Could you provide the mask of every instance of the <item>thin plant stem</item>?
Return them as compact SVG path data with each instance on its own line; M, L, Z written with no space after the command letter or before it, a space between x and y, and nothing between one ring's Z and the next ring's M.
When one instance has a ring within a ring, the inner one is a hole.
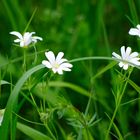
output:
M36 122L31 121L26 119L19 115L13 112L16 116L26 122L37 125L44 126L44 124Z
M0 99L1 97L1 78L2 80L1 73L1 68L0 71Z
M23 63L23 71L26 72L26 49L25 47L23 54L24 52L23 56L24 54Z
M53 134L47 124L45 124L45 126L48 131L53 139L56 140L55 136Z
M37 50L35 44L33 45L35 53L33 64L36 64L37 60Z
M128 82L128 81L127 79L123 87L122 92L119 98L118 97L118 101L117 101L115 109L110 123L108 128L107 131L105 138L105 140L108 140L108 136L111 128L116 115L119 107L120 107L121 101L123 96L125 92L126 87ZM129 79L130 76L132 71L131 71L128 76Z
M25 33L27 30L30 24L33 19L33 17L34 17L37 10L37 9L36 7L33 13L26 26L23 33Z
M30 91L30 95L34 105L35 106L38 113L40 114L38 107L33 96L31 92Z
M69 61L70 63L82 61L91 60L106 60L115 61L119 62L122 61L131 65L137 68L138 69L140 69L140 67L136 65L135 64L125 60L115 58L102 56L89 56L91 57L86 57L76 58ZM117 64L117 63L116 62L116 64Z

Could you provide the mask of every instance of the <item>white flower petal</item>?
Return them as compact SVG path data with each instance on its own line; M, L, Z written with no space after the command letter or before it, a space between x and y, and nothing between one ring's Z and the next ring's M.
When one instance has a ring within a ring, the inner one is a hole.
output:
M134 52L130 54L130 58L133 58L138 56L140 54L138 52Z
M123 61L122 63L121 61L119 64L120 67L123 67L124 65Z
M31 36L36 33L34 32L25 32L23 36Z
M43 39L42 38L37 36L33 36L32 39L34 40L38 40L42 41Z
M63 67L63 71L71 71L71 69L67 67Z
M137 30L140 30L140 26L139 23L136 27L139 29Z
M132 58L134 59L130 60L130 62L138 66L140 65L140 62L137 60L140 60L140 58Z
M58 74L62 75L63 73L62 69L60 68L57 70Z
M32 37L32 34L35 32L28 33L30 32L25 32L24 34L24 38L27 39Z
M64 55L64 53L63 52L59 52L56 58L56 62L59 63L59 62L62 58Z
M140 58L138 57L134 57L136 58L133 58L129 61L136 61L140 60Z
M126 50L126 56L129 56L131 52L131 48L129 47L127 47Z
M121 49L121 54L123 59L125 59L126 55L125 50L125 46L122 46Z
M140 62L138 61L134 61L136 62L131 62L134 64L138 66L140 66Z
M21 41L20 39L15 39L14 42L17 43Z
M128 69L128 64L124 64L123 69L126 70Z
M63 63L63 62L67 62L69 60L65 59L62 59L58 62L57 62L59 65Z
M44 65L48 68L52 68L52 65L50 64L51 63L46 60L43 60L42 63Z
M115 58L120 59L121 59L121 56L114 52L112 54Z
M65 67L70 68L72 68L73 65L69 63L62 63L60 66L60 67L65 68Z
M139 30L134 28L131 28L129 32L130 35L139 35Z
M24 47L25 46L24 41L21 41L20 43L20 47Z
M52 66L55 61L55 56L53 52L51 51L47 52L45 52L45 54L47 58L51 64Z
M29 33L32 35L36 33L34 32Z
M21 34L19 32L13 31L9 33L16 36L20 39L22 39L23 38Z
M57 71L57 69L53 68L52 69L52 70L55 74Z

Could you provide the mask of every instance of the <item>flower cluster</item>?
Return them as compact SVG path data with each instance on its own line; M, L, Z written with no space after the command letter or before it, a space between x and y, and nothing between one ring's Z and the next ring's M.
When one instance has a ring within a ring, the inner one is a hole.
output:
M64 54L63 52L59 52L57 56L55 57L54 53L51 51L47 51L49 52L45 52L45 57L46 55L47 60L43 60L42 63L44 66L52 70L54 73L63 74L63 71L71 71L72 66L73 65L69 63L67 59L63 58ZM119 66L125 70L126 70L130 67L129 66L135 67L133 66L140 66L140 62L139 53L137 52L132 52L132 49L129 47L125 48L125 46L122 46L120 50L121 51L121 55L118 54L114 52L113 51L112 56L113 58L118 60L119 61ZM42 38L37 36L34 36L32 35L36 33L34 32L25 32L23 35L18 32L14 31L13 31L9 33L16 36L19 38L14 40L15 43L20 43L20 47L26 47L30 45L32 43L36 44L38 40L42 41L43 40ZM137 25L136 28L132 28L129 30L129 34L132 35L139 36L140 38L140 25Z
M114 58L118 60L119 62L120 60L119 65L119 66L123 68L125 70L127 70L129 66L133 66L132 67L136 66L140 66L140 62L139 53L137 52L132 52L131 48L129 47L128 46L125 50L125 46L122 46L120 50L121 51L121 55L118 54L114 52L112 53L113 57ZM129 30L129 34L131 35L135 35L139 37L140 37L140 25L135 26L138 28L132 28Z

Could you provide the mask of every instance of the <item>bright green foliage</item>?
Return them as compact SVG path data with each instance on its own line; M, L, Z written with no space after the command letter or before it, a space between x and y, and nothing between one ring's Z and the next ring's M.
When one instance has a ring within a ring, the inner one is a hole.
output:
M140 38L128 35L129 29L135 27L140 23L139 13L140 1L129 0L125 1L107 0L34 0L1 0L0 5L0 65L0 110L5 108L4 116L0 130L0 140L90 140L140 140L140 80L139 76L140 70L140 66L129 67L127 71L121 69L118 65L119 60L112 58L112 52L119 53L121 46L129 46L136 52L140 52ZM51 51L57 54L64 51L65 57L73 66L70 72L64 71L64 75L54 74L52 70L47 68L40 63L46 59L45 54L46 51ZM19 45L14 43L15 37L8 33L12 31L16 31L21 33L28 32L36 32L36 35L42 37L43 41L38 42L28 47L22 49Z

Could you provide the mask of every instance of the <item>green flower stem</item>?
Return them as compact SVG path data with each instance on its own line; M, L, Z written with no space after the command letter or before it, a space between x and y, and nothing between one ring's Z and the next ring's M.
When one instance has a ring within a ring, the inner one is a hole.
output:
M93 60L107 60L120 62L121 61L125 62L131 65L132 65L138 69L140 69L140 67L128 61L120 59L109 57L108 57L100 56L102 57L98 56L92 56L90 57L86 57L76 58L69 61L71 63L80 61Z
M111 57L101 57L97 56L91 57L93 56L89 57L83 57L70 60L69 62L73 63L74 62L88 60L118 60Z
M50 129L47 123L49 122L43 121L43 123L45 126L45 127L49 133L50 135L53 139L54 140L56 140L56 138ZM48 78L47 82L45 82L45 86L43 83L42 88L42 93L43 91L43 87L48 86L48 84L50 80L52 75ZM46 107L45 102L46 104L46 96L44 96L43 99L43 108L45 112ZM46 78L46 76L47 76L49 71L42 77ZM38 113L41 114L41 113L42 112ZM40 116L41 116L41 115L40 114Z
M120 107L121 101L123 96L125 92L126 87L128 83L128 81L127 79L123 87L122 92L120 96L117 100L116 107L113 114L111 121L107 130L106 137L105 135L105 140L108 140L108 136L111 128L116 115L119 107ZM132 71L131 71L128 76L128 80L130 76Z
M56 140L55 136L53 134L47 124L45 122L45 126L49 133L53 139L54 140Z
M119 62L122 61L122 59L112 58L113 57L108 57L100 56L102 57L98 56L92 56L90 57L86 57L76 58L68 61L70 62L70 63L82 61L91 60L106 60L115 61ZM20 57L18 58L17 58L8 62L4 64L0 64L0 67L2 67L9 64L10 63L14 63L22 60L23 58L24 57ZM132 65L138 69L140 69L140 67L130 62L126 61L123 60L125 62ZM34 55L35 54L29 54L31 55L27 55L27 57L30 57ZM37 52L37 54L42 53L43 52L47 50L45 50L43 51Z
M33 64L36 64L37 60L37 50L35 44L33 46L35 52L34 55L35 55L34 58Z
M34 105L35 106L38 113L40 114L39 109L37 105L33 96L31 92L29 92Z
M26 72L26 47L24 50L24 54L23 63L23 71Z
M30 18L25 28L23 33L25 33L27 30L30 24L34 17L37 10L37 8L36 7L34 11L33 12L33 13Z

